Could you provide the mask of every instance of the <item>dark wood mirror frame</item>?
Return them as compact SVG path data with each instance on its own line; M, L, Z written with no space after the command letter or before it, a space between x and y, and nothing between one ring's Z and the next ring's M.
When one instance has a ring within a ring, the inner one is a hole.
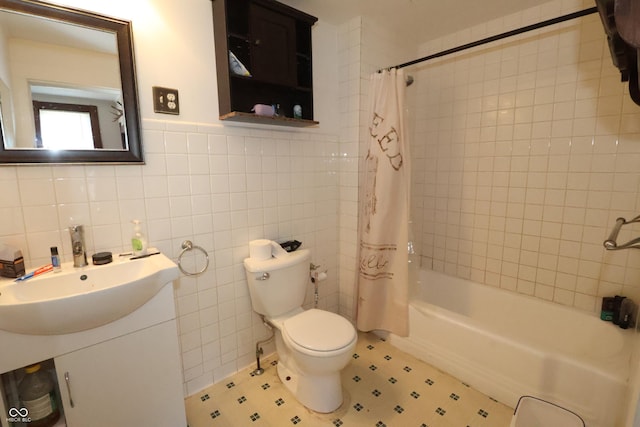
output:
M93 13L46 3L34 0L0 0L0 12L4 10L22 13L46 19L50 19L104 31L111 31L116 35L119 55L120 72L128 146L128 151L94 150L62 150L58 151L48 150L28 149L6 150L0 133L0 164L75 163L79 164L90 163L135 163L140 164L144 163L142 146L136 80L132 31L130 22L100 15Z

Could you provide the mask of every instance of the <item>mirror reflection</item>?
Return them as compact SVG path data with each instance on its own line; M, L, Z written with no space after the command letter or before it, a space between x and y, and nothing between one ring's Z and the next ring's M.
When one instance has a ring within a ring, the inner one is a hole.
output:
M122 98L116 35L109 33L16 13L2 12L0 16L0 28L4 37L5 55L1 57L2 85L8 88L11 95L3 112L3 121L12 121L16 126L5 127L5 148L86 149L104 148L122 150L122 132L124 121L121 112ZM94 109L92 121L82 109ZM99 138L90 142L94 134ZM120 112L115 121L113 114Z
M2 133L2 145L0 149L0 163L83 162L142 162L139 132L132 49L129 23L93 14L34 1L0 0L0 121Z

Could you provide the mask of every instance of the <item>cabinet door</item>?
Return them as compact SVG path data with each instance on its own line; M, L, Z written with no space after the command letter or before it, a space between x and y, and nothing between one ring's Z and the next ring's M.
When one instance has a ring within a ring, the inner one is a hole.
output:
M251 71L255 79L264 82L286 85L292 87L297 85L296 62L296 23L293 17L281 14L252 2L250 6L251 58Z
M68 427L112 427L116 426L159 427L175 427L186 426L181 368L175 321L170 321L67 354L54 359L66 419Z

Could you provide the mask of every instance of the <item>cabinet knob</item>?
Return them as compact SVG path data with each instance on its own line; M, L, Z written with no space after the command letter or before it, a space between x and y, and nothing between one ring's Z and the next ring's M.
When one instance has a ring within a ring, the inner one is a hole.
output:
M254 42L255 47L256 46L259 46L261 44L261 40L260 39L256 39Z

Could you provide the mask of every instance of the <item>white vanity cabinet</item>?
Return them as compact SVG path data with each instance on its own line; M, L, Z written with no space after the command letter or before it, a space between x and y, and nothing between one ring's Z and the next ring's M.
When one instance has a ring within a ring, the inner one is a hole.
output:
M57 376L67 427L98 427L131 426L167 427L184 426L182 382L177 344L171 337L177 337L175 321L171 321L127 335L110 340L54 358Z
M24 366L44 361L45 366L54 367L62 406L62 417L56 427L186 427L187 423L184 405L183 382L172 284L168 283L152 299L130 314L104 326L76 333L60 335L31 335L15 334L0 330L0 372L19 377ZM7 419L12 407L6 388L0 399L0 426L5 427L14 427Z

